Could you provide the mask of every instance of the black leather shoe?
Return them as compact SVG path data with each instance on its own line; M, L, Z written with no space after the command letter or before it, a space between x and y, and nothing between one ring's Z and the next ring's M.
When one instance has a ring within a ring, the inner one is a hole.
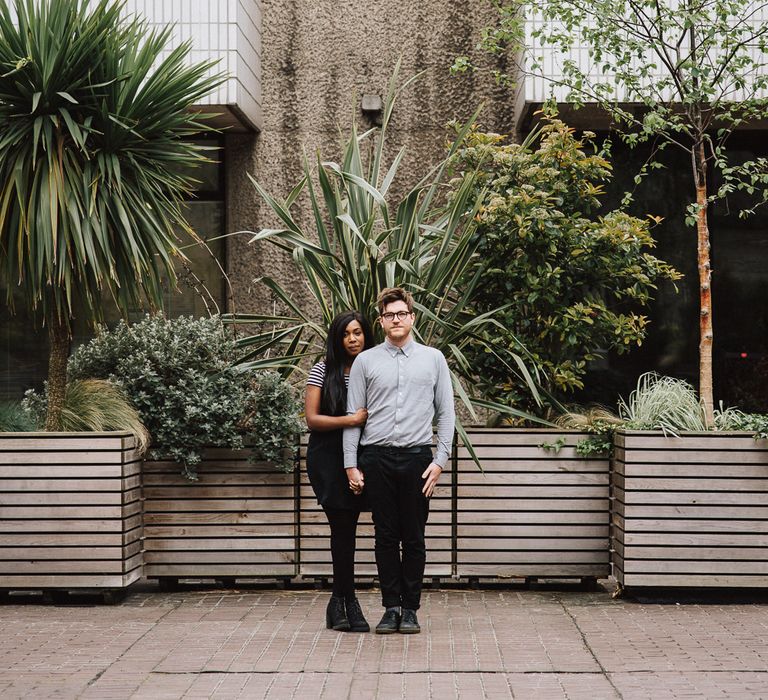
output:
M421 629L417 619L416 610L403 609L402 614L402 619L401 619L398 631L402 634L415 634L420 633Z
M350 631L350 623L347 617L345 606L345 599L341 596L332 596L328 604L326 611L326 628L338 631Z
M384 614L379 623L375 629L376 634L390 634L398 632L400 621L400 614L395 610L387 610Z
M354 597L346 599L346 612L350 627L350 631L355 632L370 632L370 627L364 616L357 598Z

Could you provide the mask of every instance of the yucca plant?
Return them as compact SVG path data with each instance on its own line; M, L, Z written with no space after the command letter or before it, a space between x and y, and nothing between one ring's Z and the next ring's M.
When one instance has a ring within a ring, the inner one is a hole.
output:
M62 431L78 432L127 431L135 435L139 451L142 455L149 447L150 437L136 410L122 389L110 381L98 379L77 379L67 382L61 418ZM46 413L47 403L45 395L28 391L23 403L28 414L35 418L42 419Z
M311 303L303 308L290 292L269 276L260 278L284 309L284 314L238 314L232 321L259 324L260 332L240 340L244 369L280 367L287 374L308 357L313 359L322 354L324 339L331 319L342 310L357 309L374 320L376 295L384 287L401 286L413 292L417 314L415 332L420 341L442 350L452 371L454 391L473 417L477 406L535 420L539 420L515 409L468 395L461 381L471 385L476 377L463 352L470 343L482 343L483 351L496 355L492 343L482 339L482 330L500 326L495 309L477 316L470 310L474 292L482 282L482 270L460 283L476 253L475 217L485 194L475 188L475 173L469 172L449 181L448 163L474 121L473 117L459 132L445 159L398 199L390 193L404 154L401 148L387 169L383 159L387 130L397 97L415 78L408 80L398 89L398 66L389 85L380 128L359 135L353 125L340 162L323 161L319 153L313 168L305 157L302 178L284 201L267 193L252 177L255 189L280 221L280 228L266 228L253 235L252 243L267 242L291 253L311 294ZM306 232L291 208L303 191L307 194L315 230ZM538 399L537 386L522 357L515 355L509 372L521 378ZM374 140L366 163L360 146ZM458 433L468 442L461 424Z
M190 46L187 42L163 56L172 29L150 30L145 20L120 18L125 3L103 0L92 4L87 0L15 0L12 11L6 3L0 4L0 281L6 286L8 306L13 305L12 290L20 287L26 304L44 319L50 343L47 431L60 429L73 315L99 322L105 296L124 312L145 304L160 306L162 280L175 280L173 259L181 255L177 246L178 234L194 235L184 218L181 204L195 182L189 169L206 159L202 148L184 139L205 128L200 115L190 110L220 79L209 75L211 63L186 64Z

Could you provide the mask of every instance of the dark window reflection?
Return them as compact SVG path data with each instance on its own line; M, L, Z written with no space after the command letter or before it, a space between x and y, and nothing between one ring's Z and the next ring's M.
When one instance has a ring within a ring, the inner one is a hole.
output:
M677 294L671 282L662 285L647 313L651 321L648 337L644 345L623 356L611 354L591 366L583 392L572 397L579 402L597 401L614 408L618 395L629 395L641 373L652 370L686 379L698 386L699 296L695 229L685 226L683 213L693 191L689 157L668 149L664 156L664 169L654 171L636 190L631 213L642 217L648 214L664 216L664 222L655 229L657 244L656 255L672 264L686 276L677 283ZM746 219L738 216L739 210L754 203L747 195L738 193L710 210L711 257L713 270L714 374L715 401L749 411L768 411L768 233L768 205ZM604 204L604 212L617 206L624 191L634 188L633 177L648 156L648 151L632 151L614 142L613 153L615 179ZM747 132L732 136L728 152L733 163L768 154L764 132Z

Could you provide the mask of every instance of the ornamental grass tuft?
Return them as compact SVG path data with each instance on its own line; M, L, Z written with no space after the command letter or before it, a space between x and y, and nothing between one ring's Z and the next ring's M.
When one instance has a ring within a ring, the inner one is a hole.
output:
M24 408L20 402L10 401L0 402L0 432L28 432L35 431L38 427L33 418Z
M698 432L707 430L703 408L694 388L686 381L650 372L639 376L637 387L630 395L626 402L622 397L619 402L619 413L625 421L625 427L632 430L658 430L674 435L682 431Z
M98 379L74 379L67 382L62 415L62 430L69 432L88 432L127 431L133 433L137 440L137 446L141 454L145 454L150 442L150 435L124 391L118 386L110 381ZM29 390L23 402L24 409L38 423L43 423L47 407L47 396Z

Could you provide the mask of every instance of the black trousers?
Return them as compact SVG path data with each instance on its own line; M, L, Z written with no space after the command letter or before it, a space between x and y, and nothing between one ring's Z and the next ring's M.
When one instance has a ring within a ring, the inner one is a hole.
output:
M365 488L368 492L375 529L375 554L384 607L401 607L415 610L419 608L426 559L425 530L429 509L429 500L421 493L425 482L421 475L433 459L430 446L408 449L367 446L362 448L358 461L365 477Z
M333 577L332 595L350 598L355 596L354 579L354 565L356 542L356 529L360 511L323 507L329 522L331 534L331 546Z

